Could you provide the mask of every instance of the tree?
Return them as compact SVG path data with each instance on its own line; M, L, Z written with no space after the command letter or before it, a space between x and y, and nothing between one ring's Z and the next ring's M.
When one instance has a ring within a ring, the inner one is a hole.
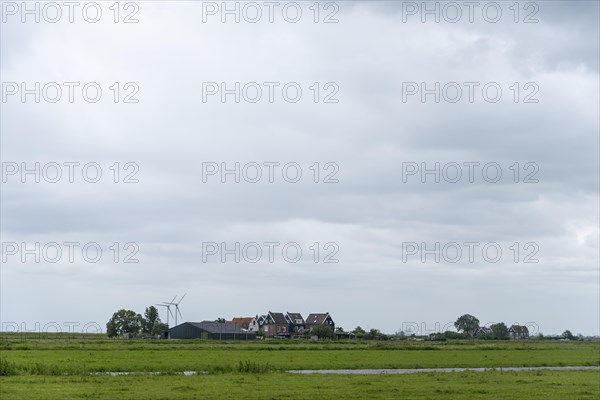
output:
M443 334L443 337L447 339L465 339L465 335L464 333L460 333L446 330Z
M490 327L492 331L493 338L499 340L504 340L509 338L509 332L507 327L504 323L500 323L494 324L490 326Z
M567 330L563 332L561 336L565 339L571 340L575 340L577 339L572 333L570 330Z
M358 326L353 330L353 332L358 339L362 339L364 336L366 332L365 331L362 327Z
M215 322L220 323L224 323L227 321L223 318L217 318L219 319L215 320Z
M139 333L142 327L144 320L140 314L136 314L134 311L122 309L113 314L112 318L107 323L107 335L110 337L120 336L126 333L135 335Z
M374 340L379 339L382 334L381 334L380 330L373 328L364 336L365 339Z
M326 338L333 338L334 334L333 330L330 326L322 325L317 325L312 328L311 333L312 335L316 335L319 339Z
M111 317L111 320L108 321L106 325L107 329L107 336L110 337L114 337L118 336L116 324Z
M344 329L342 327L338 326L337 328L336 326L335 332L338 333L344 333Z
M465 314L458 318L454 324L454 325L458 331L462 331L472 336L477 328L479 327L479 320L475 317L469 314Z
M165 323L159 322L154 325L153 329L150 333L152 334L150 335L163 335L161 334L169 329L169 326Z
M152 334L152 335L156 334L157 329L157 325L161 324L161 322L157 308L152 306L146 308L144 315L144 319L142 327L142 332L146 334Z

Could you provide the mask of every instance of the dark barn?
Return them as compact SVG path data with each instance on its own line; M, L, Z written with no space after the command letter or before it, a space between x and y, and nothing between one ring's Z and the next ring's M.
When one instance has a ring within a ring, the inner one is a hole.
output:
M233 323L227 322L222 323L211 321L205 321L201 322L186 322L169 329L169 339L201 339L224 340L256 340L256 333L243 330Z

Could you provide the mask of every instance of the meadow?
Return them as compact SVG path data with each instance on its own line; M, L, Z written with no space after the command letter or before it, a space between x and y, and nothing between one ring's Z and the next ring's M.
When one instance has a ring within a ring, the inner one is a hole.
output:
M383 399L396 398L484 399L533 398L555 399L562 398L593 399L600 398L600 371L505 371L434 373L424 373L405 375L292 375L284 371L295 369L427 368L452 367L592 366L600 366L600 342L569 342L528 340L516 341L487 341L463 340L442 342L410 341L318 341L275 340L244 342L109 339L92 335L75 337L51 336L40 337L4 334L0 340L0 394L2 399L137 399L252 398L260 399L305 398ZM108 372L160 373L155 375L139 374L120 376L96 375ZM198 371L199 375L187 376L176 374L183 371Z

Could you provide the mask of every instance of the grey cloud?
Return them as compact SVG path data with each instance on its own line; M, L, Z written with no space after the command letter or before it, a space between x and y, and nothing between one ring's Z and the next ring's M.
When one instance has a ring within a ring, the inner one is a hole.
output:
M368 326L394 332L405 322L448 322L469 311L484 319L538 323L545 334L570 329L597 335L598 141L598 45L597 2L543 2L539 24L402 24L396 2L343 2L339 24L199 24L197 5L146 3L140 24L126 27L73 25L2 26L2 81L97 81L106 88L114 81L139 83L139 104L89 103L27 104L11 101L2 105L2 162L100 162L108 179L111 163L133 161L140 167L138 184L96 183L22 184L15 178L2 185L2 241L96 241L107 247L114 242L134 241L140 244L139 264L122 264L105 258L99 263L21 263L13 258L2 267L2 320L106 320L117 307L139 309L178 293L189 292L184 313L186 320L259 314L269 309L331 312L343 327ZM496 241L505 246L532 241L540 244L539 264L512 263L508 254L500 263L440 263L402 262L402 242L471 241ZM315 242L334 241L340 245L339 264L313 263L308 252L298 264L283 262L236 263L202 262L201 242L262 241L296 241L306 247ZM298 103L201 103L201 88L204 81L298 81L306 96ZM497 104L402 101L402 82L497 81L505 88L505 98ZM305 174L301 183L220 183L218 178L202 183L202 162L299 162ZM418 177L402 183L402 162L462 162L499 162L507 179L493 185L484 181L422 184ZM539 104L513 103L508 88L514 81L539 83ZM508 167L515 162L537 162L539 184L511 183ZM336 82L340 88L338 104L313 103L309 86L316 82ZM313 184L309 167L315 162L339 164L339 184ZM216 307L206 301L215 295L231 299ZM267 284L272 296L256 295Z

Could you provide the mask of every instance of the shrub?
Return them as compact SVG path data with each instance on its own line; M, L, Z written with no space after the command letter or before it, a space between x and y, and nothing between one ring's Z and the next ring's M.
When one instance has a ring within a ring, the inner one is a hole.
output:
M242 373L267 373L272 371L272 369L268 363L264 364L260 364L255 362L247 361L244 362L240 361L237 368L237 372Z
M17 365L16 364L5 359L0 359L0 376L10 376L17 375L18 371Z

